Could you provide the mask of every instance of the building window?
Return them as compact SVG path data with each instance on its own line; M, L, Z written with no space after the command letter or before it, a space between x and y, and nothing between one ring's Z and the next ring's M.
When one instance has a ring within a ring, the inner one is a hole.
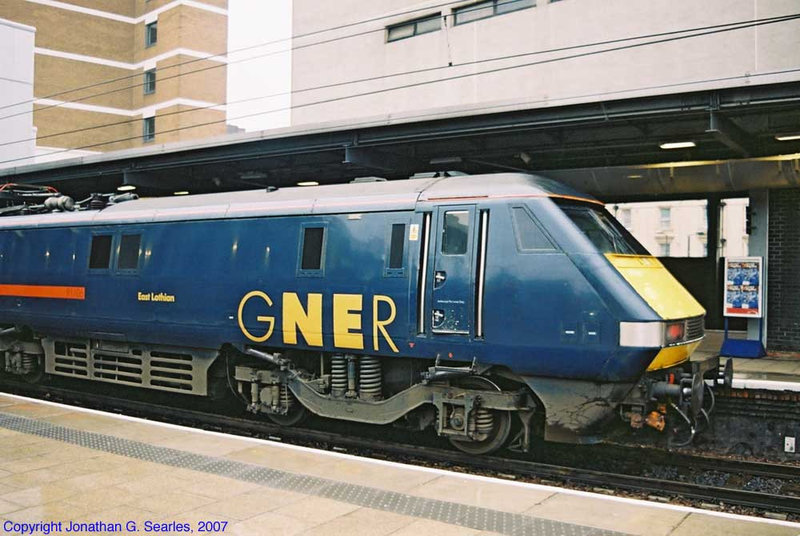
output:
M148 47L155 45L157 42L157 21L153 22L145 25L145 46Z
M426 33L437 31L441 29L441 13L431 16L391 26L387 28L387 41L391 42Z
M460 8L454 10L455 19L454 24L462 24L498 15L536 6L536 0L488 0Z
M630 208L623 208L620 212L620 221L626 229L630 230L632 221L632 214Z
M671 243L669 242L664 242L660 244L660 256L663 257L669 257L671 254Z
M151 69L144 72L144 94L151 94L155 92L156 86L156 69Z
M152 142L155 138L155 116L151 117L145 118L143 120L143 142Z
M667 207L665 208L660 208L660 227L663 229L667 229L671 227L671 208Z

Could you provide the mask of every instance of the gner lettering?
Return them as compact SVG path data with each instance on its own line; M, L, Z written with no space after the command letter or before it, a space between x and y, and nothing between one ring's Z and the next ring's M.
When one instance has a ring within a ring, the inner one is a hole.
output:
M298 332L302 335L308 346L323 347L323 293L308 293L304 301L296 292L283 292L281 298L281 330L284 344L298 345ZM341 294L337 293L332 295L333 326L333 344L335 348L365 350L363 327L363 296L359 294ZM386 328L396 319L396 305L390 297L383 295L373 295L372 300L372 348L376 351L380 350L381 338L395 354L399 351ZM258 315L254 319L265 327L263 331L255 333L246 327L244 318L245 308L248 304L260 302L262 310L274 306L271 297L263 291L253 290L243 296L239 304L237 317L240 330L248 339L257 343L264 343L272 337L276 320L274 316Z

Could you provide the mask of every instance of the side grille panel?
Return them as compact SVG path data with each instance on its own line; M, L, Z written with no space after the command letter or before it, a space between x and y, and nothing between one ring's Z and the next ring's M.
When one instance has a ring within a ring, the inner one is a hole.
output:
M218 353L212 350L165 347L119 343L109 344L100 341L70 340L43 338L42 342L45 352L46 373L154 389L203 395L207 395L207 371Z
M686 340L691 341L699 339L704 336L704 324L705 318L703 316L687 319Z

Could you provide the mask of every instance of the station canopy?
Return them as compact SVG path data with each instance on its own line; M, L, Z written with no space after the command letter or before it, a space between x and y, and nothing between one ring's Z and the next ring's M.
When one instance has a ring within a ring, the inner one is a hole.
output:
M482 173L515 171L547 175L608 202L717 193L743 192L751 189L800 187L800 81L534 109L516 106L489 114L472 114L467 110L447 109L422 121L409 116L378 117L349 123L307 126L233 135L208 140L156 146L0 170L0 181L51 186L79 200L94 192L112 192L124 184L135 185L140 195L171 195L179 190L197 193L291 186L305 182L334 183L372 176L394 179L435 174Z

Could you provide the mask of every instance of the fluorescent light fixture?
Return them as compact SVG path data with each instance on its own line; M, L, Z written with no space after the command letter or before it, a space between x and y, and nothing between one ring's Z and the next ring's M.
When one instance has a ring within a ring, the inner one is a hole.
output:
M628 180L629 179L642 179L643 177L643 175L639 174L631 174L627 175Z
M778 141L793 141L800 140L800 134L782 134L780 135L776 135L775 138Z
M297 183L297 186L317 186L320 184L316 181L303 181Z
M127 184L123 184L117 188L117 190L123 192L136 190L136 186L135 185Z
M188 195L189 195L189 191L185 191L186 190L182 191L175 191L174 194L175 196Z
M691 148L697 145L692 141L685 141L681 142L671 142L659 144L661 149L678 149Z

